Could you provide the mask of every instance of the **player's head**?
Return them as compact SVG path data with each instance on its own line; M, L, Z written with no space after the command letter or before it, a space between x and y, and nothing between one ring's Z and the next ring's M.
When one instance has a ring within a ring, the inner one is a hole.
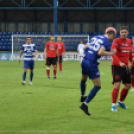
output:
M83 44L83 41L81 41L80 44Z
M31 44L31 37L26 37L26 42L28 45Z
M129 33L128 30L127 26L124 26L120 27L120 35L122 39L126 39Z
M62 40L61 37L58 37L57 40L59 42L63 41Z
M53 34L50 38L50 41L53 42L55 41L55 38Z
M108 27L105 32L109 40L112 41L115 37L117 32L115 28L113 27Z

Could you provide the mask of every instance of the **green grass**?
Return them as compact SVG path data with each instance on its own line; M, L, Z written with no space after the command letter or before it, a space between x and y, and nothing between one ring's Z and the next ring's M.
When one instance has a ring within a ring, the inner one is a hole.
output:
M79 85L81 77L81 72L80 63L76 61L68 61L64 62L63 67L63 73L59 75L59 70L55 81L52 77L52 68L51 71L51 78L49 81L46 76L45 66L45 62L39 61L36 62L33 83L32 87L29 84L29 76L30 74L28 70L25 86L21 85L23 69L23 61L20 65L18 62L0 61L0 72L0 133L23 134L21 133L36 134L44 133L49 134L59 134L70 133L81 134L85 133L94 134L134 134L134 93L130 92L129 93L125 102L129 109L125 110L118 108L118 112L111 112L111 92L113 87L112 83L111 68L111 61L101 61L100 67L102 87L97 95L89 105L89 110L92 115L87 117L79 108L80 104L80 90ZM86 94L88 94L93 85L89 79L87 82L87 89Z

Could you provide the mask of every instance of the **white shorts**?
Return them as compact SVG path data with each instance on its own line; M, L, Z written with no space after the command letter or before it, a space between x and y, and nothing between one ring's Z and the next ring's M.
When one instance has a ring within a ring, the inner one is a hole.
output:
M83 53L79 53L79 56L84 56L84 54Z

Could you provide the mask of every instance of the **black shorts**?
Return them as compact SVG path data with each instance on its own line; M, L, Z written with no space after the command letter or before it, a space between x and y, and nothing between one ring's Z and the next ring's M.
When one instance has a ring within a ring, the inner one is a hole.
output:
M134 67L132 67L131 71L131 75L133 75L134 73Z
M113 79L113 83L120 82L122 81L123 84L127 83L131 83L131 74L129 70L125 68L120 67L116 65L112 65L112 71Z
M62 56L59 56L59 62L62 63ZM57 61L58 63L58 57L56 55Z
M50 65L53 64L51 65L56 65L57 60L56 57L47 57L46 61L46 65Z

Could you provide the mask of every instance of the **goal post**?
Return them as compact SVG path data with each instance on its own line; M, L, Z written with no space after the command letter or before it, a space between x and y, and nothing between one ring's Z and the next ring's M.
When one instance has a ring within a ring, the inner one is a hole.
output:
M12 62L14 59L14 54L15 52L19 52L22 46L22 45L26 43L26 37L31 37L32 39L32 44L35 44L37 46L37 50L42 52L44 51L44 47L46 43L47 42L51 39L49 38L53 35L48 35L43 34L45 35L37 34L39 35L33 34L12 34ZM62 39L62 41L65 45L66 51L77 51L76 47L77 47L81 40L82 42L83 40L83 44L87 44L85 43L89 42L89 35L87 34L83 34L77 35L79 34L73 35L75 34L70 35L60 34L58 35L54 35L55 36L55 40L57 40L57 37L61 37Z

